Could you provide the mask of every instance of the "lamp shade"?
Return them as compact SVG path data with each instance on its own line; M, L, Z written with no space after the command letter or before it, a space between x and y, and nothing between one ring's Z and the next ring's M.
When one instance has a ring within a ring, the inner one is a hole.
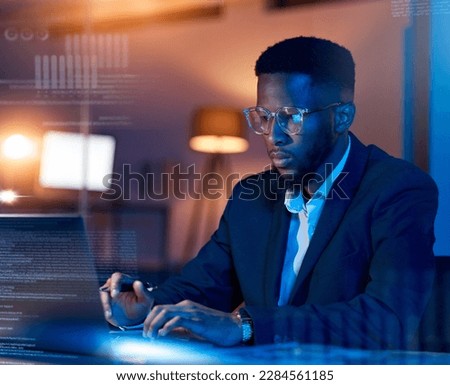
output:
M192 150L209 153L239 153L248 150L247 132L242 114L239 110L223 107L203 107L195 111L189 144Z

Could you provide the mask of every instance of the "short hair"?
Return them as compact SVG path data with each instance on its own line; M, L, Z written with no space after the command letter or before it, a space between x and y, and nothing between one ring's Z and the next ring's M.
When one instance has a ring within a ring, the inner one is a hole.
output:
M284 40L273 45L268 48L261 54L256 63L255 68L256 77L262 74L285 73L303 73L311 76L315 83L338 87L341 92L344 89L350 90L354 93L355 77L355 64L351 52L347 49L329 40L313 37L307 37L301 36Z

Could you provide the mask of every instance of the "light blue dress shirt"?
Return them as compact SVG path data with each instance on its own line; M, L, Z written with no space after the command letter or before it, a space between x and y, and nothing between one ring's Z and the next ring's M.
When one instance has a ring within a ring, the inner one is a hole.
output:
M331 172L310 199L305 202L301 192L296 193L292 190L287 191L284 203L287 209L291 214L287 245L282 275L278 305L283 306L287 304L308 247L315 230L324 206L326 200L331 190L333 183L342 171L347 160L351 145L349 136L349 141L346 151L336 167L332 168Z

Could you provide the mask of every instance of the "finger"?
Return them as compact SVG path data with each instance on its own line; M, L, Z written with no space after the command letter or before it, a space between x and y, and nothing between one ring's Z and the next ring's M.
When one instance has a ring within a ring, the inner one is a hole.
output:
M170 319L176 316L180 316L183 318L198 318L203 309L207 309L206 307L189 300L184 300L174 305L161 305L155 306L149 314L144 322L143 335L145 337L156 337L159 330Z
M125 285L130 285L133 283L133 279L130 277L121 273L117 272L116 272L111 275L110 280L109 289L110 287L110 294L112 298L117 298Z
M108 292L110 290L111 278L108 278L104 284L98 289L103 292Z
M134 281L132 285L133 290L137 298L137 302L151 303L153 302L153 298L149 293L144 284L140 281Z
M103 308L104 314L105 317L108 322L112 321L112 312L110 300L110 296L109 292L104 291L100 290L100 300ZM104 286L99 289L102 289L105 285Z
M176 328L182 328L197 336L201 337L205 337L205 333L207 328L207 319L199 316L194 317L183 315L177 316L166 322L162 328L158 332L158 336L165 336Z
M169 307L174 305L158 305L153 308L148 315L144 322L143 331L143 336L152 338L156 336L155 329L156 331L159 329L159 325L163 325L165 321L164 321L167 316L167 312Z
M121 282L122 278L122 274L118 272L114 272L111 276L109 280L110 281L109 286L110 292L110 296L113 298L117 297L120 292Z
M174 328L178 327L183 326L183 320L180 316L176 316L167 322L166 322L162 328L158 330L158 336L165 336L171 332Z
M169 321L176 316L186 318L193 316L189 308L183 307L179 305L160 305L155 307L154 307L144 322L143 337L149 337L154 338L158 335L158 331Z

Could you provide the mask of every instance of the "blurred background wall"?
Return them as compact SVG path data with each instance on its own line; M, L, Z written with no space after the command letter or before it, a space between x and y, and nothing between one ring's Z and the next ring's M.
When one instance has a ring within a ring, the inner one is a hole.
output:
M187 174L182 190L196 185L191 170L201 173L209 156L189 149L189 137L194 111L203 106L224 106L239 109L255 105L256 81L253 70L255 60L266 47L282 39L299 35L313 35L333 40L352 50L356 64L356 97L357 115L352 129L363 142L376 144L394 156L404 157L427 169L428 162L419 162L418 153L429 159L429 111L442 108L435 100L430 108L428 58L431 47L429 37L431 8L428 2L418 2L413 10L403 1L378 0L338 1L198 0L191 9L181 2L98 0L73 2L59 1L14 1L2 0L0 10L2 64L0 68L0 135L3 139L18 131L37 142L36 156L27 160L3 159L0 182L3 189L15 189L21 197L13 204L1 204L2 212L41 212L78 211L92 219L93 229L114 229L119 240L123 237L136 244L130 252L142 251L141 262L146 268L176 266L190 258L213 231L225 202L224 197L209 204L194 240L192 252L185 253L196 199L175 197L173 183L166 183L161 174L173 175L175 170ZM48 130L112 136L115 142L113 171L121 194L43 186L39 180L44 135ZM226 156L229 162L227 172L242 176L259 171L269 164L261 138L250 134L248 138L250 146L246 152ZM449 158L445 147L438 154L432 170L445 183L442 156ZM67 63L71 55L74 61L79 55L78 72L74 71L70 89ZM440 254L448 254L448 243L441 243ZM155 198L166 186L168 194L164 199ZM142 180L138 175L151 174L154 181ZM110 245L111 239L100 238L97 243ZM439 224L442 229L448 221L445 213ZM419 147L414 138L424 132ZM442 50L438 48L434 52L435 63ZM154 190L153 199L147 195L148 187ZM415 104L415 95L421 100L421 107ZM439 76L449 76L445 68ZM448 201L448 188L442 198ZM160 6L152 11L151 4Z

